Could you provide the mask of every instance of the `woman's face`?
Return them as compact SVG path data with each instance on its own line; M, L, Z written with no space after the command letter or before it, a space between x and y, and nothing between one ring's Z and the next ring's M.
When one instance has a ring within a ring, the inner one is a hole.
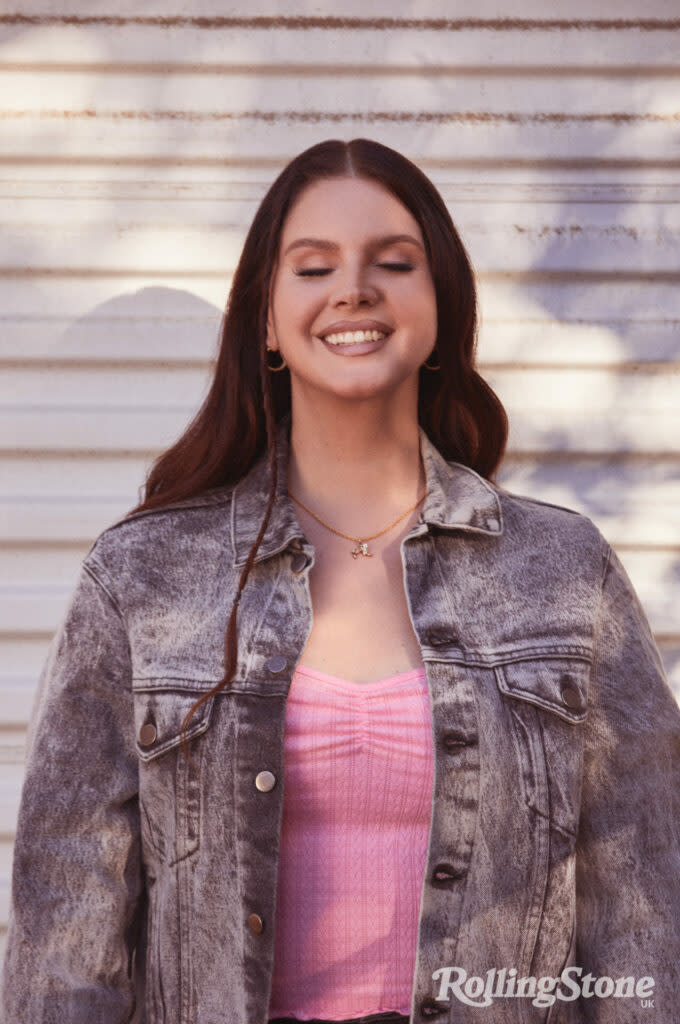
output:
M317 181L302 191L284 223L278 259L271 290L267 344L285 357L291 376L292 402L301 393L321 392L347 398L367 398L394 393L399 387L417 396L418 369L432 351L436 341L437 319L435 291L418 222L398 199L376 182L349 177ZM378 330L380 337L370 333L362 343L356 343L345 334L354 329Z

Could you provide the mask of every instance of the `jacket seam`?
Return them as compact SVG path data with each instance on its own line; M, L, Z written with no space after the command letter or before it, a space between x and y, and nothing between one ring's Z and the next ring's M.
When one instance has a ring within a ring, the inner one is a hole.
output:
M597 653L599 632L601 627L601 613L605 597L604 593L609 572L613 550L611 545L607 542L606 543L604 562L600 586L599 598L593 618L593 665L597 660Z
M283 567L279 564L277 573L271 577L271 586L268 598L255 627L252 632L251 645L249 650L244 650L244 669L246 678L250 677L253 653L257 647L257 642L265 623L267 622L269 610L276 598L279 585L283 576Z
M200 507L225 504L230 500L233 484L230 484L224 494L212 494L208 492L204 494L148 509L142 509L127 514L112 524L109 529L134 519L141 518L149 515L160 514L167 512L189 510Z
M560 510L568 513L594 525L591 518L575 509L564 506L554 502L550 502L527 495L517 493L506 489L500 485L497 484L501 499L504 497L510 500L525 503L529 503Z
M98 586L107 596L113 605L127 632L126 622L118 601L110 585L101 580L95 571L94 566L89 562L83 561L82 566L83 568ZM100 563L97 563L97 567L101 572L106 573L106 571Z
M132 681L133 677L132 656L128 625L112 586L109 580L108 574L104 566L92 559L88 561L83 561L82 567L101 590L109 599L121 623L125 636L127 647L127 657L129 665L129 692L133 694L133 686ZM97 568L107 579L106 583L98 577L93 561Z
M468 867L465 877L464 890L461 897L457 927L456 940L454 953L456 964L459 958L458 954L461 947L461 922L465 911L469 911L470 902L474 905L474 895L471 896L471 888L470 877L473 872L474 856L479 843L478 838L480 834L482 817L481 809L482 777L482 763L478 745L475 751L476 761L473 765L475 781L475 806L473 811L475 819L474 826L467 863ZM478 728L481 721L479 699L476 687L473 685L469 688L474 706L475 724Z
M467 667L494 668L523 661L529 661L548 658L572 658L592 664L592 649L579 645L567 645L561 644L520 648L510 651L493 652L484 656L475 651L468 651L454 652L452 656L426 656L424 660L428 662L455 664L463 665Z
M434 539L430 533L426 539L429 541L434 558L442 589L449 611L451 622L455 624L456 637L460 632L460 619L454 606L442 563L443 560ZM403 581L406 583L405 576Z
M591 693L593 686L593 671L594 667L598 662L598 653L600 637L602 611L605 599L605 589L610 568L613 551L612 545L605 541L605 556L603 560L603 569L600 584L600 588L599 599L593 617L593 636L592 640L593 648L591 667L589 679L587 698L589 706L591 702Z
M500 502L500 496L498 492L504 490L500 485L496 485L470 467L455 460L446 460L450 466L454 466L463 470L474 477L481 482L499 504Z
M144 509L137 512L130 512L107 526L94 540L88 553L92 552L101 538L110 532L128 523L153 515L186 511L191 511L198 508L215 507L226 505L231 501L235 484L226 485L227 489L224 494L209 496L209 492L202 496L149 509Z
M612 553L612 548L611 544L607 543L606 548L606 556L604 560L604 564L601 583L602 591L604 588L609 569L610 562Z

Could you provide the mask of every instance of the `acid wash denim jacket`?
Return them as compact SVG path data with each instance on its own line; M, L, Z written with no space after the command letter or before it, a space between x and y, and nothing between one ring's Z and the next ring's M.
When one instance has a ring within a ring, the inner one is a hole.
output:
M225 691L204 703L189 724L191 769L180 749L180 723L195 700L223 677L225 629L242 568L262 522L269 488L268 458L264 453L240 481L158 510L136 513L105 529L85 556L76 588L44 665L29 733L27 766L16 833L3 994L4 1024L266 1024L273 971L277 870L282 816L286 695L312 625L309 575L315 559L286 491L290 412L278 424L279 483L272 515L238 606L238 669ZM568 509L509 493L456 462L447 462L419 428L428 491L419 518L400 546L409 612L427 674L435 756L432 814L420 904L411 1021L487 1024L677 1022L680 1018L680 711L666 678L642 607L616 554L589 519ZM479 995L480 981L555 978L568 999L523 997ZM607 980L647 980L638 995L607 996ZM589 996L578 987L587 973L604 986ZM262 772L272 773L275 785L262 785Z

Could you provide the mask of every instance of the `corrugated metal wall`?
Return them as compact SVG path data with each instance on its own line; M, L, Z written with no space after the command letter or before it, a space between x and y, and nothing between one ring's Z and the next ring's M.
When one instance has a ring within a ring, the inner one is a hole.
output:
M279 170L296 153L323 138L369 136L401 150L421 165L442 191L478 270L482 311L480 365L508 407L512 425L509 454L500 480L509 488L582 510L593 518L621 554L647 610L676 693L680 694L680 404L678 400L679 322L680 16L673 0L606 0L597 5L597 21L585 0L546 4L538 0L427 2L213 3L51 0L27 0L0 17L0 267L0 437L0 693L2 698L0 812L0 922L6 923L12 840L22 775L24 737L38 674L83 557L96 534L135 503L146 465L185 425L203 396L230 277L255 206Z

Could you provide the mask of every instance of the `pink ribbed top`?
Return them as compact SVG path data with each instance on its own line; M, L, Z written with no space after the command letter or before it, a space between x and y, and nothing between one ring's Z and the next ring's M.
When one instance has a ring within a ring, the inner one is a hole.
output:
M274 971L269 1016L338 1019L386 1011L410 1012L420 901L428 845L434 775L431 718L425 668L414 669L370 683L356 683L299 665L293 676L286 706L283 815L278 876Z

